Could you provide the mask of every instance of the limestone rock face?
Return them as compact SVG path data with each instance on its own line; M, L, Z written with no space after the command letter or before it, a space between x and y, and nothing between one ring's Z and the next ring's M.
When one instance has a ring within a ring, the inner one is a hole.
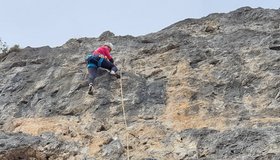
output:
M47 46L39 48L26 47L18 52L14 52L0 56L0 111L0 159L85 159L89 160L100 159L141 159L145 160L164 159L280 159L280 153L280 26L280 10L244 7L230 13L214 14L198 19L186 19L170 26L158 32L138 37L128 36L117 36L109 31L104 32L99 38L89 38L71 39L61 47L51 48ZM94 85L94 95L87 95L87 69L82 63L86 53L91 51L108 41L114 44L112 55L122 76L121 80L112 76L105 70L100 69ZM124 121L123 106L125 110L126 126ZM122 84L123 100L121 93Z

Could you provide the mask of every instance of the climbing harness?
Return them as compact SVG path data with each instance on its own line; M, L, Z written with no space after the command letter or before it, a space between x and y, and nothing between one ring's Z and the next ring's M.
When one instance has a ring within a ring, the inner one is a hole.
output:
M87 67L90 68L95 68L96 66L96 68L100 67L102 63L104 60L105 59L100 56L88 55L86 58L87 63Z

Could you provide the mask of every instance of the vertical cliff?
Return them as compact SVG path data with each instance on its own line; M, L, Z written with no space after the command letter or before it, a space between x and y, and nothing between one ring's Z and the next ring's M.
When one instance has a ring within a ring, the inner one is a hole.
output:
M47 46L38 48L27 47L18 52L14 52L0 56L0 82L0 159L122 159L126 159L129 150L130 159L275 159L279 159L280 155L280 39L280 10L244 7L229 13L214 14L198 19L186 19L170 26L158 32L138 37L128 36L116 36L109 31L105 32L98 38L89 38L71 39L61 47L51 48ZM86 68L79 64L84 61L84 54L96 48L107 41L113 43L116 49L111 53L122 73L122 81L113 77L105 70L99 70L98 77L95 82L93 95L87 95ZM124 123L120 83L122 82L127 128Z

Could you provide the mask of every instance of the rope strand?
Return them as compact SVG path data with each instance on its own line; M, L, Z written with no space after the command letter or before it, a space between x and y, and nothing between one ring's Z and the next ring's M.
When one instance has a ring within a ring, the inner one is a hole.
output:
M124 103L123 93L122 80L122 71L120 68L120 83L121 95L122 105L123 115L126 131L126 139L127 143L126 141L127 145L127 160L129 160L129 142L128 135L128 131L127 127L128 129L126 118Z

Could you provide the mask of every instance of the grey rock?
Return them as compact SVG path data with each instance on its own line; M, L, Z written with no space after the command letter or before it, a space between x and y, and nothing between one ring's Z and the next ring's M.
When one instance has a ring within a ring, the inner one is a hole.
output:
M43 136L44 138L40 137L36 137L24 134L19 133L13 134L7 134L1 131L0 136L0 158L3 159L29 159L33 158L42 159L55 158L59 157L61 153L67 152L69 152L63 156L68 157L75 155L77 151L75 149L75 144L65 143L60 141L56 138L53 136L49 139L45 137L48 137L52 135L47 136Z
M228 13L214 13L200 19L186 19L171 25L157 32L137 37L129 36L115 36L111 31L106 31L97 38L89 38L71 39L61 46L53 48L47 46L36 48L27 47L16 52L1 54L0 59L0 130L0 159L26 159L30 158L45 159L126 159L127 151L125 146L128 139L131 159L279 159L280 155L279 145L280 67L280 56L279 52L280 38L279 30L280 10L244 7ZM95 81L92 95L87 95L87 72L85 66L81 65L84 60L84 55L108 41L114 44L113 56L116 64L122 74L122 80L112 76L105 70L98 70L98 76ZM123 99L120 95L122 86ZM120 139L114 140L116 136Z
M104 146L103 147L101 153L102 151L102 157L105 159L120 159L120 158L124 152L124 150L123 146L119 140L114 140L112 141L108 144Z

